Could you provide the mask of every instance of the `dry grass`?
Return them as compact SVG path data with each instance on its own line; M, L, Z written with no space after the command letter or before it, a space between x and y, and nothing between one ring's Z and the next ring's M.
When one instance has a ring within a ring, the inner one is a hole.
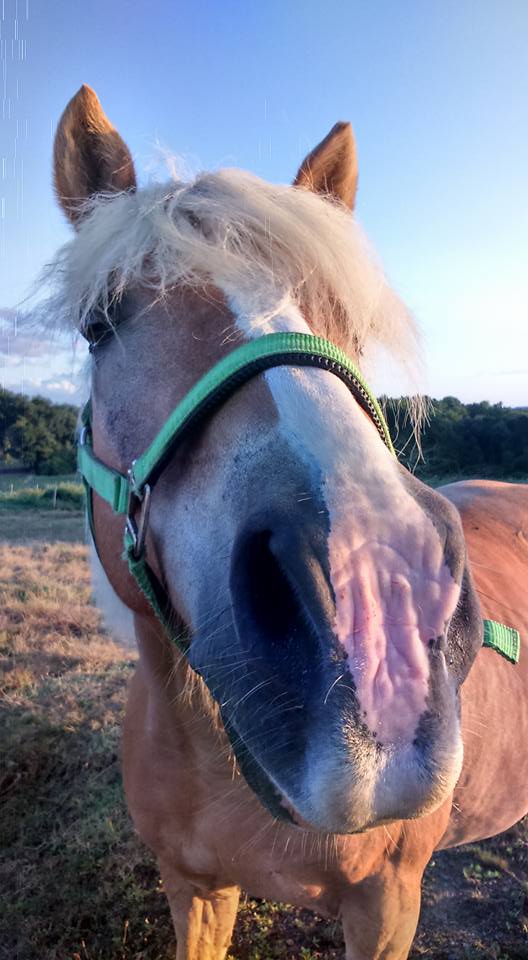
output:
M119 731L126 687L133 664L129 656L101 633L98 610L91 604L86 548L82 546L36 544L30 547L0 546L0 651L3 671L1 745L3 761L0 779L1 845L7 854L2 871L2 888L9 893L0 912L0 956L20 960L144 956L136 947L144 939L145 903L138 909L137 869L146 878L155 896L156 874L133 835L124 807L119 768ZM127 928L134 937L134 953L119 949Z
M35 542L30 545L0 545L0 650L2 674L0 741L1 867L0 960L166 960L175 950L169 914L153 860L135 837L125 808L120 773L120 729L127 683L135 660L102 633L98 613L91 603L86 548L78 544ZM528 960L525 879L528 867L528 831L524 825L490 843L462 849L439 857L426 876L423 924L412 956L440 960ZM302 911L247 899L242 905L231 952L239 960L336 960L344 955L339 928Z

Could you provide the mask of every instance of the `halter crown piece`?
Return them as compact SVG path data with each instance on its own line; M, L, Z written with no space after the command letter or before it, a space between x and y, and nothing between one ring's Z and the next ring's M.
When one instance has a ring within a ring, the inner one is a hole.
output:
M173 630L176 618L166 591L147 562L145 543L152 489L182 439L203 420L207 418L246 382L264 370L282 365L315 367L326 370L340 378L369 416L390 453L396 457L389 430L379 404L355 364L335 345L323 338L306 334L288 332L268 334L240 346L213 366L188 392L169 416L147 450L131 463L126 476L109 467L96 457L92 450L91 407L89 400L82 413L82 426L78 441L78 466L86 491L88 519L94 544L97 550L94 524L92 495L94 491L112 506L115 513L126 515L123 559L128 562L130 572L151 606L169 638L182 650L188 650L188 642ZM519 660L520 640L518 631L489 620L485 620L483 645L491 647L515 664Z

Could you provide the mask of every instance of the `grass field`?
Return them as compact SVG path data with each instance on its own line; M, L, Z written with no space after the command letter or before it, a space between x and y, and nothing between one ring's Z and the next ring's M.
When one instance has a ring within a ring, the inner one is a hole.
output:
M120 730L127 685L136 659L105 636L90 595L86 546L60 540L80 538L81 516L53 517L55 544L46 543L50 532L40 512L11 512L0 514L0 713L0 839L1 857L0 960L164 960L173 955L174 943L167 902L163 896L155 863L134 834L125 808L120 773ZM439 855L426 873L421 925L412 957L433 960L528 960L528 827L525 822L500 838ZM238 960L342 960L344 955L339 926L303 911L243 898L231 955ZM6 531L6 515L15 525ZM21 534L22 517L26 518L26 530Z
M47 488L53 487L59 484L79 483L79 478L76 473L59 475L38 475L31 473L0 473L0 492L5 492L16 491L34 487Z
M27 543L37 539L51 544L57 542L79 543L85 539L85 522L84 511L40 510L32 510L24 509L3 511L0 507L0 539L13 543Z
M49 543L62 542L82 542L85 538L84 496L83 488L76 474L60 476L37 476L33 474L0 474L0 539L12 543L27 543L35 539Z
M9 475L0 476L3 482L0 486L0 514L11 512L19 513L24 510L61 511L81 512L84 508L84 489L77 476L69 477L45 477L26 475L11 476L8 483ZM0 516L0 522L4 518Z

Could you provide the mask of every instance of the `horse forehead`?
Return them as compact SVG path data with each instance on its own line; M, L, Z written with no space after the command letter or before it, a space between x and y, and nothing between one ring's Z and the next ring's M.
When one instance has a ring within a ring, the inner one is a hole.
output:
M171 290L163 300L153 302L149 292L139 289L127 293L125 318L94 368L93 390L99 454L111 459L116 442L120 455L129 460L139 456L173 410L198 380L220 360L250 338L236 328L235 317L222 291L210 285L197 290L183 286ZM226 405L206 425L209 450L214 449L216 433L219 447L226 432L239 422L258 423L263 429L277 422L278 415L276 402L264 377L257 377L239 389Z
M359 455L369 455L373 461L392 459L381 441L369 417L352 396L348 388L333 374L318 369L292 366L282 367L267 370L264 376L276 405L283 430L288 431L298 444L313 453L329 467L337 465L340 449L350 455L350 447L340 442L348 428L354 433ZM282 332L297 332L307 334L312 332L298 304L290 297L284 297L274 310L270 305L269 293L263 290L250 293L232 290L226 290L229 305L235 318L237 328L247 339L255 339L264 334Z

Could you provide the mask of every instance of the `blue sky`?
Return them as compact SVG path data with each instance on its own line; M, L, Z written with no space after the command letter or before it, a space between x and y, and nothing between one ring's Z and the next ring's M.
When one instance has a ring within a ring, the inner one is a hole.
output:
M95 88L108 115L131 147L142 183L160 174L157 144L180 154L191 169L241 166L273 181L290 182L302 158L339 118L352 120L358 145L360 180L357 214L379 254L393 284L417 316L423 330L428 374L422 385L434 397L453 393L463 399L528 404L528 123L528 2L521 0L412 0L218 2L170 2L163 0L4 0L0 39L2 104L0 119L0 383L14 389L74 399L75 370L83 353L16 325L12 309L29 290L43 264L70 233L54 202L51 184L51 153L54 129L66 102L84 81ZM390 379L375 386L396 389Z

